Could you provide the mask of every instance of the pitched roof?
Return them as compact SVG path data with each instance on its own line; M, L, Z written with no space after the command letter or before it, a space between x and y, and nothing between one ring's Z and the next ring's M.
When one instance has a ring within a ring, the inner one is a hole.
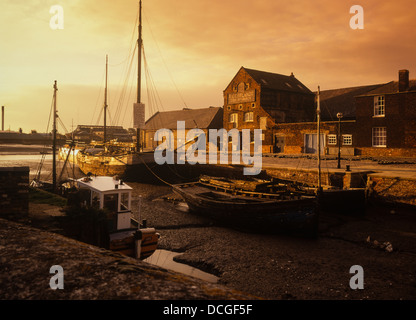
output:
M398 93L399 84L398 81L391 81L381 86L362 95L370 95L387 94L391 94ZM403 92L416 91L416 79L414 79L409 81L409 88L405 91Z
M265 88L277 90L295 92L306 93L311 94L312 92L296 78L293 74L289 76L284 75L280 74L261 71L252 69L248 69L243 67L246 72L260 85Z
M320 91L321 116L323 120L337 120L336 114L339 112L343 113L343 118L355 118L356 107L355 104L355 97L361 95L366 94L381 87L385 86L385 84L377 84L373 85L370 85L353 87L336 89Z
M200 128L200 129L215 128L222 128L223 124L222 117L223 113L221 107L208 107L210 108L191 109L185 108L181 110L168 111L164 112L158 112L146 121L145 128L147 130L157 130L162 128L171 129L177 129L177 121L185 121L185 129Z

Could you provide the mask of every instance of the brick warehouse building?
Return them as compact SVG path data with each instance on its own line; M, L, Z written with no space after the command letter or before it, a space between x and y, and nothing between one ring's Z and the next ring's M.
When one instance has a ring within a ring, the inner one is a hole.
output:
M289 76L273 73L260 71L241 67L240 69L223 92L224 100L224 104L223 127L228 131L234 128L239 130L246 129L263 129L262 142L262 152L273 152L275 143L274 138L274 129L277 123L283 123L313 121L314 117L314 94L296 78L293 74Z
M356 133L356 101L355 97L376 89L385 84L371 85L325 90L320 91L321 121L321 154L334 155L338 154L338 149L340 148L341 154L351 156L357 154L356 144L357 140ZM295 123L278 123L275 128L274 131L276 145L275 152L291 154L315 154L317 150L317 131L316 114L313 122ZM337 113L342 113L342 118L340 122L337 117ZM341 136L338 135L340 129Z
M392 81L380 87L365 94L356 97L356 103L357 107L356 116L356 146L360 155L371 156L412 157L416 157L416 80L409 80L409 70L399 70L399 81Z
M335 155L341 148L341 154L345 156L398 157L416 157L416 80L409 80L409 70L399 70L399 81L392 81L388 83L321 91L321 113L323 121L321 123L321 149L324 154ZM277 147L274 151L289 154L317 153L316 117L314 122L290 123L278 123L274 129L274 137ZM336 116L338 112L344 113L340 123ZM341 136L338 135L339 125L341 125Z

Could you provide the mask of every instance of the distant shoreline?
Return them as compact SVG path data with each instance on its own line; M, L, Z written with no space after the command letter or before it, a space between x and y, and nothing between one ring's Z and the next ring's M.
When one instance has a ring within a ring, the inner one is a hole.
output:
M28 144L10 144L0 143L0 156L3 155L21 155L40 154L44 152L48 154L52 153L51 146L52 145Z

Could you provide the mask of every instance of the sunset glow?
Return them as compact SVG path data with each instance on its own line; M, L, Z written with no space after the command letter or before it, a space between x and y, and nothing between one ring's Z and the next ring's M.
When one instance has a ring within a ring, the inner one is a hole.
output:
M168 1L164 0L143 0L143 34L146 59L157 94L153 93L154 100L149 98L150 92L145 86L142 91L148 119L156 111L214 106L221 107L223 103L223 92L241 66L288 75L292 73L313 92L319 84L322 90L380 83L397 80L398 69L409 69L411 79L416 78L416 14L411 0L385 1L367 0L363 1L297 0L293 1L271 0L250 1L244 0L215 1L201 0ZM132 106L135 99L137 63L135 59L128 78L126 72L137 37L136 21L138 12L138 0L110 1L84 0L28 1L4 0L1 4L0 104L5 106L5 129L15 131L22 127L24 133L34 129L44 133L47 125L55 80L58 84L58 113L67 130L79 124L97 124L104 99L105 56L109 56L109 107L111 124L132 127ZM360 4L364 10L364 29L350 29L350 7ZM64 15L64 28L55 30L50 28L50 8L54 5L61 5ZM143 84L148 81L143 71ZM66 133L61 126L58 131Z

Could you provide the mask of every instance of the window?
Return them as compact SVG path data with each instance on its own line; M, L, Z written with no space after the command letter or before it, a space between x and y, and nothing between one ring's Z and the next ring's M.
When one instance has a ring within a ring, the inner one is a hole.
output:
M372 141L373 147L386 147L386 128L384 127L376 127L372 129Z
M124 211L129 210L129 193L123 193L125 192L121 193L120 202L120 211Z
M255 105L257 104L253 103L251 104L252 108L255 108L257 106Z
M241 110L243 109L243 105L241 103L239 106L240 111Z
M229 116L229 122L233 123L237 123L238 119L238 114L236 113L231 113Z
M347 135L342 135L343 146L344 145L352 145L352 135L350 134L345 134Z
M383 96L375 96L374 99L374 116L384 116L385 114L385 97Z
M331 134L329 135L328 136L328 145L336 145L337 143L337 135Z
M248 112L244 113L244 121L247 122L253 122L253 112Z

